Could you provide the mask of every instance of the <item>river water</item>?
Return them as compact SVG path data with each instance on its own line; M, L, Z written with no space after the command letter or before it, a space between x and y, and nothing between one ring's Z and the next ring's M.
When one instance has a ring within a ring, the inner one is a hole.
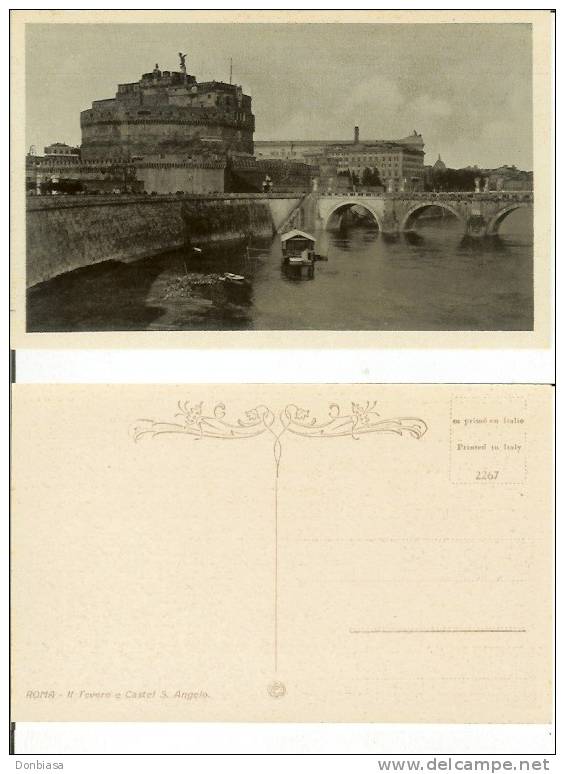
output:
M419 220L416 232L391 240L371 226L355 226L336 232L317 232L316 252L329 258L327 262L317 262L313 280L288 277L281 269L280 238L262 244L254 242L248 258L243 244L204 247L201 255L178 250L126 264L109 262L81 269L34 287L28 293L28 331L211 330L280 330L301 329L324 330L531 330L533 325L533 235L531 213L519 209L503 222L498 239L463 240L460 225L450 219ZM188 272L206 275L227 271L244 274L250 281L246 288L225 289L222 283L198 287L188 294L172 292L173 283Z

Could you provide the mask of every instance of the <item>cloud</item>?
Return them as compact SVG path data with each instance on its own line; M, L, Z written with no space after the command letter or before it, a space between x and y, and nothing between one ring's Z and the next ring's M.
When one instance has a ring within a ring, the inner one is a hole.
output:
M509 121L501 119L496 119L485 124L482 129L481 134L482 139L489 143L498 143L502 141L507 141L511 138L513 133L512 128L512 123Z
M412 102L412 111L418 115L424 120L428 118L436 119L439 118L445 118L453 114L453 110L452 105L443 98L436 97L432 97L428 95L420 95Z
M369 78L364 77L358 81L350 91L346 94L342 104L344 109L351 113L357 110L363 112L367 110L376 111L395 111L400 109L404 103L404 98L397 83L389 78L375 75Z

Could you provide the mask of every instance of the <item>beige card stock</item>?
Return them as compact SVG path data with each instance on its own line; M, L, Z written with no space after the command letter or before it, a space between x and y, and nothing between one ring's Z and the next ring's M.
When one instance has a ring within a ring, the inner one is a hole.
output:
M12 561L13 613L13 721L268 721L546 723L552 719L553 512L552 507L552 388L541 386L250 385L95 386L15 385L14 393Z

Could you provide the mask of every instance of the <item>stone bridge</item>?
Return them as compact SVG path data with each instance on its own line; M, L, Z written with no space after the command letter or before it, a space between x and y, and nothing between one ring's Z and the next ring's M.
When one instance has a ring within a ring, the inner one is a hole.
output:
M395 234L413 229L415 221L429 207L440 207L454 215L461 223L466 234L479 237L495 235L501 223L509 214L518 208L533 208L533 193L524 191L495 191L487 192L428 193L428 192L323 194L317 194L317 224L307 224L312 228L316 225L326 228L338 227L342 216L347 210L356 205L362 206L371 213L382 233Z

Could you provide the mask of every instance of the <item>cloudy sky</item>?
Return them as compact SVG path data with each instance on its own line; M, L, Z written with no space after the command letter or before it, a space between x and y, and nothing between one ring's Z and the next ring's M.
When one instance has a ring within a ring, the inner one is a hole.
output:
M427 163L433 163L440 152L448 166L515 164L522 169L532 169L531 29L526 24L408 24L400 25L370 24L29 24L26 31L26 141L41 153L44 145L56 141L80 144L79 113L94 100L114 96L118 83L134 81L158 63L162 69L178 69L178 51L188 52L187 69L200 80L229 80L229 60L232 56L234 78L252 98L256 122L255 139L350 139L355 124L359 124L362 139L395 139L416 130L424 136Z

